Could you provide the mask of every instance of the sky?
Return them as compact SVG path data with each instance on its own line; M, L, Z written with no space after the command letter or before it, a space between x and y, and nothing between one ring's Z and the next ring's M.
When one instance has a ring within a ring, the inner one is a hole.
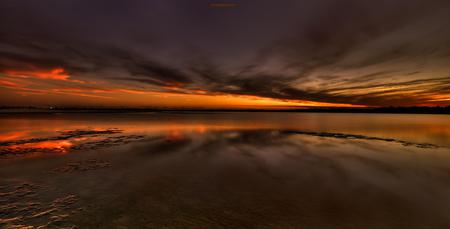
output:
M0 5L0 106L132 107L187 108L253 108L310 107L449 106L450 101L450 0L236 0L223 1L203 0L137 0L129 1L107 0L38 0L1 0Z

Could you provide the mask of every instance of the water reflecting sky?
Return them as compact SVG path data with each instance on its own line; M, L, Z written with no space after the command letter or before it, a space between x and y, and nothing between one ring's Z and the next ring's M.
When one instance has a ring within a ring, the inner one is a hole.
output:
M91 114L5 115L0 117L0 200L3 206L0 210L0 225L7 227L21 225L69 227L75 225L81 228L200 228L440 228L450 227L450 116L442 115L272 113L143 113L137 114Z

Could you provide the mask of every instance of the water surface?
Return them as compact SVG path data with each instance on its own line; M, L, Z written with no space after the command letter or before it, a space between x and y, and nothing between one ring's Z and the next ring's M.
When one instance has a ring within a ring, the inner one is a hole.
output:
M0 115L0 227L30 226L96 228L450 228L450 116L439 115L273 113L132 113L126 114L58 114Z

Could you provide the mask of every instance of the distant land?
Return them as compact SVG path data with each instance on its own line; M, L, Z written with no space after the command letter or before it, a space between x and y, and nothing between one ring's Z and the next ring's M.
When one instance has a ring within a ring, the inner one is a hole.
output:
M444 107L387 107L365 108L343 108L329 107L305 108L261 109L210 109L188 108L112 108L72 107L8 107L0 107L0 114L16 114L25 113L30 114L37 113L35 114L50 113L124 113L147 112L172 112L179 113L202 112L300 112L323 113L381 113L404 114L450 114L450 106Z

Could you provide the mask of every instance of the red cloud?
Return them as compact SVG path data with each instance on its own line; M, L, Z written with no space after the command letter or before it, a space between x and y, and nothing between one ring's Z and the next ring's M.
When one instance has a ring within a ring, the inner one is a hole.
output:
M20 88L23 86L16 83L10 81L4 80L0 80L0 86L8 87L13 88Z
M26 78L33 77L43 79L59 80L66 81L80 83L84 83L84 81L70 79L70 77L63 68L53 68L55 69L45 70L7 70L3 72L3 73L8 75L17 77Z

